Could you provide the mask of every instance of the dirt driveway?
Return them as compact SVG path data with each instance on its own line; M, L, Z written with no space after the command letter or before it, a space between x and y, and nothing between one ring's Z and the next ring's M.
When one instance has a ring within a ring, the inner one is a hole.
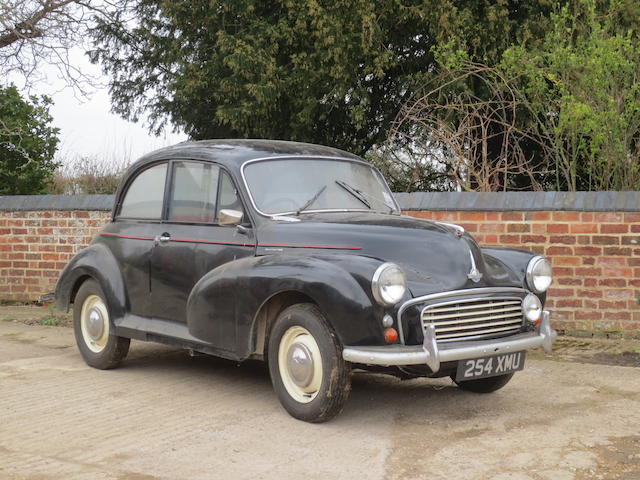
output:
M529 356L526 368L504 389L490 396L462 392L446 380L400 380L377 375L355 373L352 396L343 414L329 424L311 425L290 418L279 406L265 367L258 363L236 364L207 357L190 358L185 352L134 341L128 358L119 370L99 371L86 367L75 348L71 328L20 324L0 306L0 478L21 479L363 479L493 479L497 480L640 479L640 368L568 361L565 357ZM23 310L24 318L37 318L43 310Z

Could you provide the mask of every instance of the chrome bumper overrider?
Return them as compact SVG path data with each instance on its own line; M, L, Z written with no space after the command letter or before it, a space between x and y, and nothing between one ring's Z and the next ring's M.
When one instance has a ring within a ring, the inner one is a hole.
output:
M542 346L547 353L551 351L552 345L558 333L550 327L550 316L548 311L544 311L541 322L535 331L518 334L498 339L437 344L434 325L429 325L425 333L423 345L409 346L401 345L379 346L346 346L343 350L343 358L347 361L360 364L391 366L400 366L426 364L434 373L438 371L441 363L485 356L509 352L521 351Z

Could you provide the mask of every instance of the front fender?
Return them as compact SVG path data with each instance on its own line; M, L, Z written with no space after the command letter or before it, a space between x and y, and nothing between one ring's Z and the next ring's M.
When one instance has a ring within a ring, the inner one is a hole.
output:
M106 297L110 312L114 320L124 317L128 303L123 279L117 261L109 249L103 244L94 243L81 251L68 263L61 273L57 282L55 293L57 307L62 311L67 312L78 281L83 277L92 277L99 283Z
M492 278L500 282L505 285L519 285L528 290L530 290L526 282L526 268L529 262L536 254L528 251L510 248L494 247L485 247L481 249L485 260L485 264ZM537 294L544 306L546 294Z
M203 277L192 290L187 304L187 320L190 334L225 350L235 351L239 358L247 358L253 352L253 331L258 313L262 305L279 292L298 292L312 298L332 326L342 343L352 345L379 344L382 337L382 324L373 320L382 314L382 310L371 298L369 284L374 271L381 262L375 259L350 255L334 255L307 257L288 255L271 255L241 259L216 268Z

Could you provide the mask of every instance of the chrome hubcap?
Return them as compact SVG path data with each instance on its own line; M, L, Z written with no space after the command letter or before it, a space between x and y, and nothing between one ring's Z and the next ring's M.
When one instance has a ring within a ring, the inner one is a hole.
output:
M102 315L98 309L92 308L89 313L88 317L87 326L87 332L94 341L99 339L102 337L104 330L104 321Z
M312 355L309 349L304 344L296 342L297 343L292 344L287 353L287 367L292 380L297 385L301 387L307 387L312 381L314 373L314 364Z
M318 345L313 336L306 328L296 325L289 328L281 337L278 352L278 368L282 382L291 398L300 403L308 403L315 399L321 387L323 378L322 357Z
M80 324L82 336L85 344L92 352L99 353L104 349L108 342L109 336L109 314L106 306L100 297L96 295L89 295L82 304L80 318Z

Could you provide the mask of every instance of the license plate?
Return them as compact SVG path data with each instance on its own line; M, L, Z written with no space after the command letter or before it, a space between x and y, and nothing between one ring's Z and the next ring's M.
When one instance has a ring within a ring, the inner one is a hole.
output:
M456 381L461 381L473 379L477 379L506 374L524 369L525 351L515 352L502 354L459 361L456 376Z

